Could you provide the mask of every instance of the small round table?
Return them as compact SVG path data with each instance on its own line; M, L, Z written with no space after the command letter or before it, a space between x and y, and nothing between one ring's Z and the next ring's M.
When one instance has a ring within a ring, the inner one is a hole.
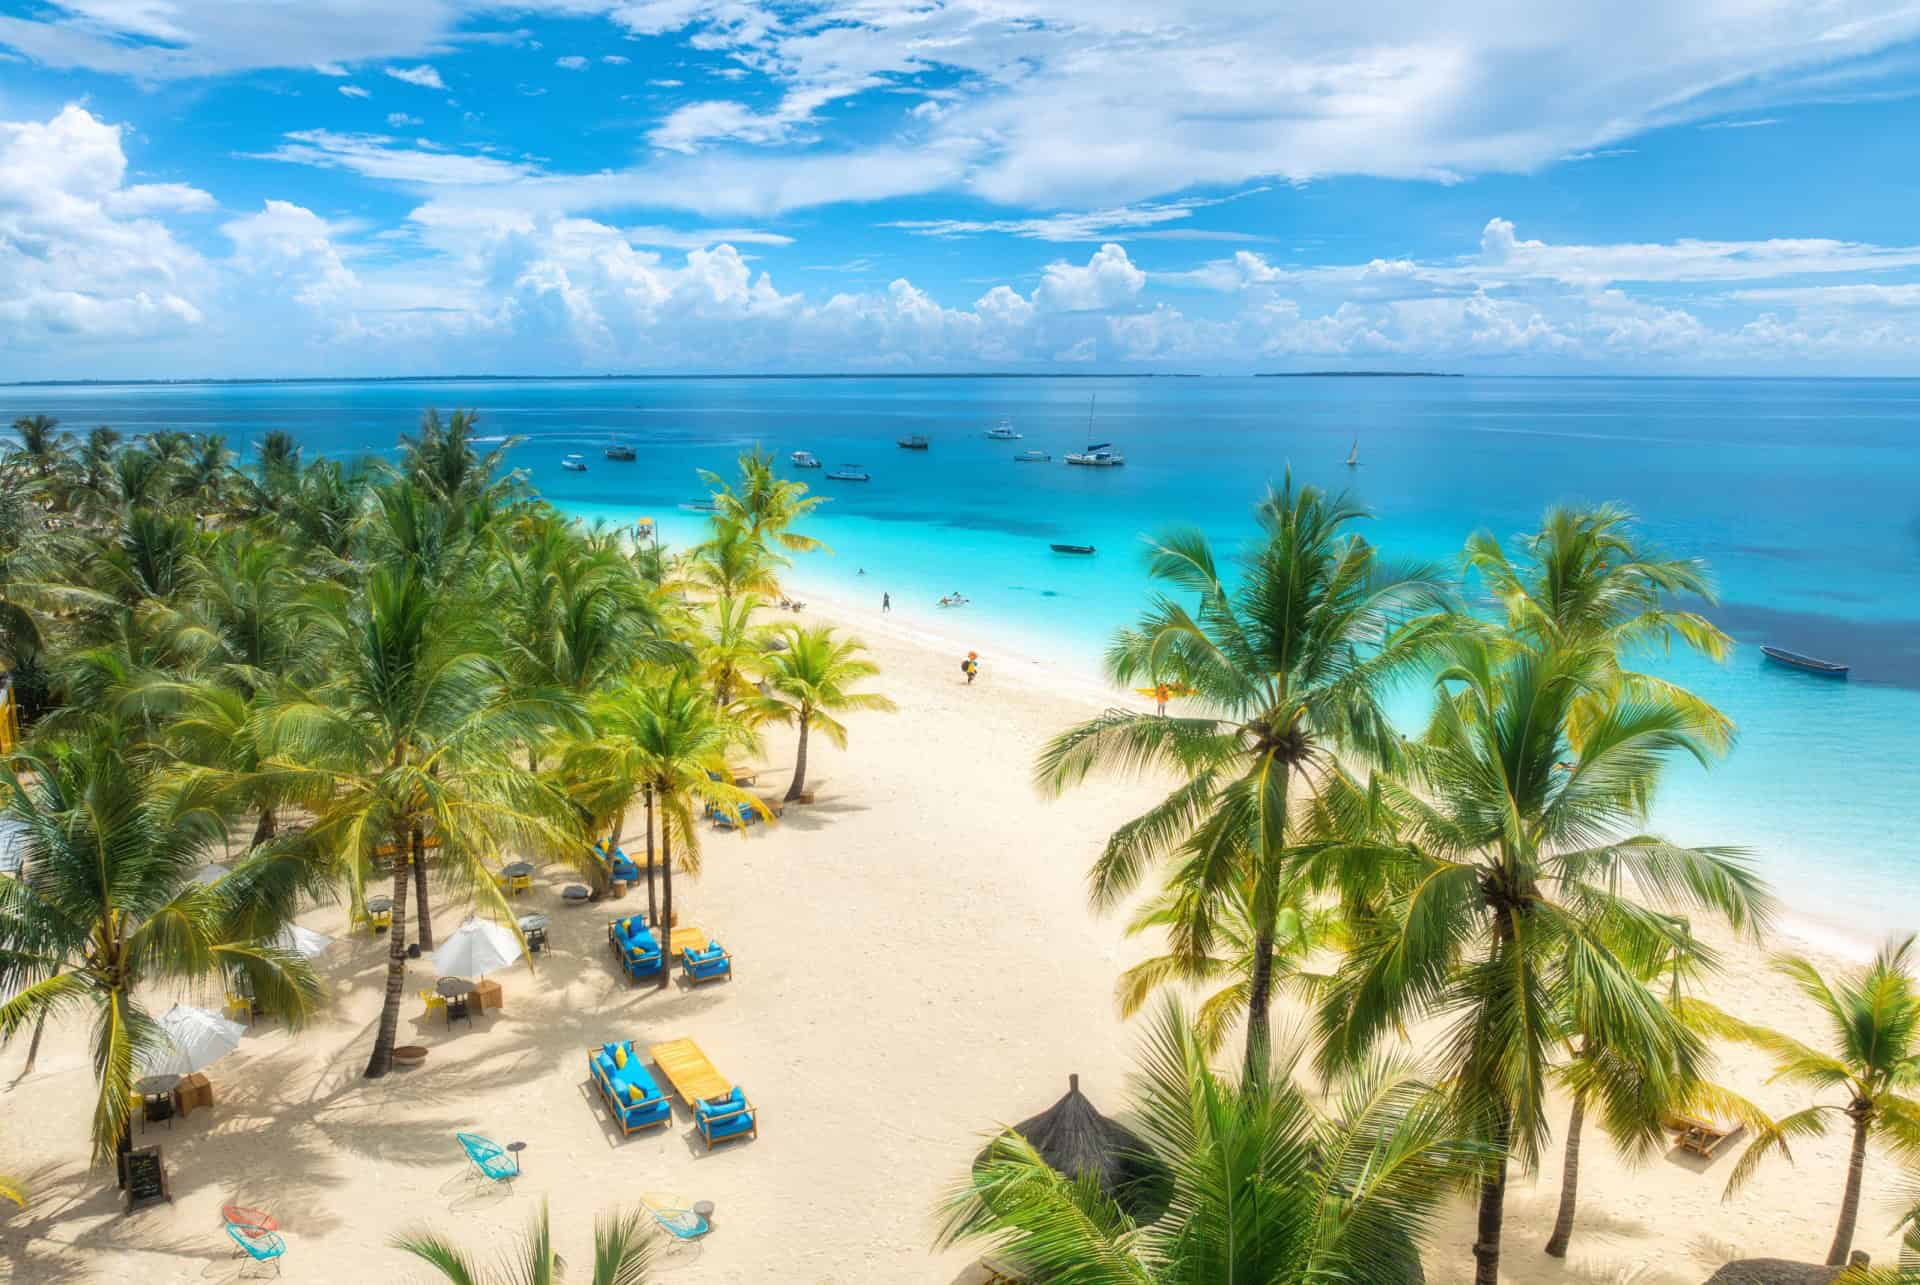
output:
M519 917L517 922L520 930L524 933L545 929L549 926L549 919L545 914L534 912Z
M525 1141L516 1141L508 1143L505 1149L513 1155L517 1173L521 1171L522 1165L521 1154L527 1147Z
M393 898L383 895L369 898L366 903L366 907L369 912L381 913L390 912L393 908Z
M178 1086L183 1076L175 1074L157 1074L145 1077L136 1082L135 1087L143 1096L158 1097L170 1095Z
M584 903L591 899L591 891L587 886L578 884L570 884L562 889L561 895L565 902L577 904Z
M502 867L502 873L511 878L530 877L536 869L532 864L525 861L518 861Z
M450 999L467 995L474 990L475 984L470 980L454 977L444 977L437 980L434 987L437 994Z
M691 1207L691 1212L703 1220L710 1224L715 1208L713 1201L696 1201Z

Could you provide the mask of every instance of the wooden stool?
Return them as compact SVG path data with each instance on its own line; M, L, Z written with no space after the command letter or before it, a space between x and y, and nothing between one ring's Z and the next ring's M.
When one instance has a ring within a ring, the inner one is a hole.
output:
M497 981L481 980L475 986L474 996L482 1011L497 1010L503 1008L503 989Z
M182 1078L174 1093L175 1103L181 1116L186 1117L196 1108L203 1107L210 1108L214 1103L214 1097L210 1082L203 1073L195 1073Z

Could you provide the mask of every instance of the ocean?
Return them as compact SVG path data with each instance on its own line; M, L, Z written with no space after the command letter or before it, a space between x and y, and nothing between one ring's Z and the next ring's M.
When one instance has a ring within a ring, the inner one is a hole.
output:
M1251 533L1250 506L1280 477L1351 490L1374 514L1364 533L1397 560L1448 562L1474 529L1509 537L1533 528L1547 504L1617 499L1636 511L1653 542L1711 563L1722 601L1711 613L1741 644L1724 667L1681 656L1643 661L1722 706L1740 725L1737 750L1713 770L1677 767L1656 803L1653 826L1678 841L1745 845L1795 907L1856 940L1920 927L1912 885L1920 860L1920 380L1407 378L925 378L319 382L287 384L0 386L0 422L43 411L77 432L103 422L129 434L159 429L225 433L236 450L273 428L293 432L312 454L387 454L427 407L477 409L483 434L525 437L511 457L546 497L574 514L620 522L651 516L670 545L698 538L701 467L730 474L735 454L758 443L830 501L807 528L834 551L805 559L796 576L844 596L881 595L945 628L964 617L1043 656L1093 671L1107 637L1139 612L1148 589L1139 554L1143 532L1194 525L1230 553ZM1846 682L1786 671L1759 655L1763 641L1851 663ZM1091 441L1113 442L1125 468L1070 468L1061 458ZM871 482L828 482L825 474L843 463L864 466ZM792 450L811 450L826 468L799 472L786 463ZM933 439L928 452L899 450L894 439L915 432ZM934 600L958 589L971 605L935 615ZM1052 554L1050 542L1095 545L1093 558ZM983 434L1005 418L1023 439L996 443ZM636 449L631 464L602 458L613 440ZM1052 463L1014 463L1029 448L1051 453ZM586 456L585 474L559 468L573 451ZM1361 467L1344 466L1356 439Z

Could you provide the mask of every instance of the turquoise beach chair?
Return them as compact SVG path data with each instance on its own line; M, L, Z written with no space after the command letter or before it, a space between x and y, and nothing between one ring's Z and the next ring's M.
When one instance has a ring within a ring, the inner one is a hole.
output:
M272 1263L276 1276L280 1274L280 1260L286 1249L285 1241L277 1233L253 1226L231 1223L226 1223L226 1231L237 1247L236 1255L243 1253L255 1262Z
M650 1200L643 1198L641 1203L660 1226L677 1239L691 1241L702 1237L711 1230L711 1224L705 1217L690 1210L657 1205Z
M707 947L701 949L687 948L681 951L683 974L691 985L724 978L731 980L733 973L731 955L715 941L710 940Z
M717 1142L744 1137L757 1139L757 1111L738 1085L728 1094L719 1098L695 1100L695 1119L698 1130L710 1151Z
M464 1152L478 1173L490 1182L504 1182L511 1186L512 1180L519 1175L520 1169L517 1156L512 1156L500 1145L484 1137L463 1132L455 1134Z
M644 915L637 914L613 920L609 926L609 941L612 952L630 981L636 982L645 977L658 976L666 966L665 956L658 941L647 927Z

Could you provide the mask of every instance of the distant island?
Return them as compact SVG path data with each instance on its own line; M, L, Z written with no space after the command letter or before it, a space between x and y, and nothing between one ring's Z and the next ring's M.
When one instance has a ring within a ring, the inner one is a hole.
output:
M1465 376L1457 372L1380 370L1321 370L1301 372L1257 372L1255 378L1326 378L1330 377L1353 378L1459 378Z
M1190 372L1008 372L1004 371L954 372L888 372L653 374L510 375L488 374L370 376L222 377L159 379L53 379L0 381L0 387L201 386L417 383L673 381L789 380L962 379L1181 379L1202 377Z

